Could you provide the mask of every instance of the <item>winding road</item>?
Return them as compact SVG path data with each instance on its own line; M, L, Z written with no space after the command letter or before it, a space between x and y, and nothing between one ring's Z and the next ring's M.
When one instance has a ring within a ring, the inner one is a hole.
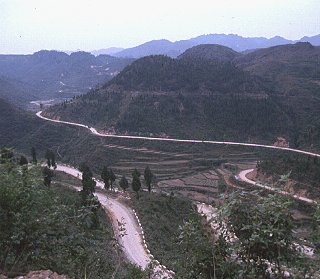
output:
M106 212L111 217L114 230L116 233L118 241L122 248L126 256L129 261L144 269L153 261L156 264L154 270L157 277L153 278L172 278L174 273L163 266L157 261L154 261L153 258L146 246L144 239L144 233L140 224L135 215L134 211L126 206L115 198L112 198L101 192L94 193ZM78 170L70 166L58 164L56 170L66 173L82 180L82 173ZM105 185L100 181L95 179L97 187L103 189ZM78 191L82 189L77 187L73 187Z
M135 218L133 211L128 208L116 199L110 197L105 194L99 192L94 194L106 211L107 210L112 219L115 231L119 231L119 226L122 226L124 230L123 236L118 238L121 245L125 248L124 251L127 257L131 262L136 264L142 268L145 269L151 261L150 254L148 254L143 244L143 241L141 237L141 230L138 225ZM72 167L58 164L56 171L60 171L66 173L75 177L82 180L82 173L78 170ZM103 189L104 187L103 183L97 180L96 181L96 187Z
M276 188L261 184L261 183L255 181L248 178L247 177L248 174L254 171L254 169L248 169L241 171L238 175L239 179L245 182L260 188L265 189L270 191L279 193L286 196L289 196L297 200L305 202L311 204L317 204L317 202L311 199L299 196L294 194L290 194L290 193Z
M41 119L53 122L64 124L81 127L85 128L91 131L91 133L97 136L104 137L114 138L133 139L137 139L151 141L165 141L170 142L193 143L198 143L215 144L230 145L237 146L258 147L272 149L283 150L302 154L316 157L320 158L320 154L315 153L287 147L281 147L269 145L256 144L252 143L245 143L226 141L216 141L206 140L186 139L164 138L155 137L137 136L123 135L109 134L105 134L98 132L95 128L82 124L77 123L58 120L52 119L42 116L42 111L40 111L35 114Z
M153 258L147 250L144 244L143 232L136 219L135 220L134 212L118 201L101 193L95 193L100 202L112 217L114 227L121 225L125 230L125 234L119 240L128 259L142 268L146 268ZM188 143L196 143L215 144L239 146L256 147L271 149L282 150L316 157L320 157L320 154L286 147L279 147L275 146L250 143L245 143L225 141L218 141L187 139L163 138L154 137L106 134L100 133L94 128L83 124L58 120L48 118L42 115L42 111L40 111L35 114L40 118L47 121L81 127L90 130L91 133L97 136L112 138L135 139L151 141L162 141ZM252 169L240 172L239 177L241 180L267 190L279 192L284 195L289 195L299 200L309 203L316 203L313 200L295 195L292 195L287 192L276 189L256 182L247 178L246 175L254 170ZM70 174L80 179L82 174L76 169L69 166L62 165L58 165L57 170ZM159 264L155 269L159 271L163 274L159 277L172 278L173 273ZM202 213L211 219L215 215L205 206L198 206L198 211ZM97 186L103 189L103 184L99 181L97 181Z

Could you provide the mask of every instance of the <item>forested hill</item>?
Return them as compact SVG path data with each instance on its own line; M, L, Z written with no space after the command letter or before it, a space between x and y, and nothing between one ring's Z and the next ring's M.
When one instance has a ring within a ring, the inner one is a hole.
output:
M204 45L199 45L191 48L187 50L177 58L182 59L198 59L212 61L219 61L228 62L233 61L235 58L243 56L239 53L230 48L219 45L213 44L202 44Z
M91 88L95 87L99 84L103 84L112 78L117 74L126 66L133 61L133 59L117 58L107 55L100 55L96 57L90 53L82 52L73 53L69 55L63 52L42 50L31 55L0 55L0 76L11 81L15 87L22 87L19 85L24 84L25 90L17 90L5 91L1 96L11 101L15 104L25 104L32 100L43 100L53 98L70 97L85 93Z
M204 46L189 50L177 60L164 56L151 56L139 59L126 68L116 77L101 88L71 102L50 108L46 113L52 117L84 123L102 129L111 130L120 133L164 135L181 137L214 139L219 140L238 140L252 142L260 142L272 144L278 136L283 136L295 147L315 148L320 146L320 118L317 114L320 110L320 100L319 96L320 82L318 59L318 48L306 43L301 43L294 45L281 46L242 55L233 52L234 58L227 62L215 57L231 54L230 49L214 46ZM272 74L277 64L279 76ZM305 76L304 68L309 74Z
M129 90L156 91L175 91L200 92L233 93L257 93L264 90L263 85L258 78L248 74L242 70L236 67L232 63L216 60L194 59L190 57L183 59L173 59L166 56L149 56L139 59L126 68L116 77L104 86L105 88L114 85L122 89Z

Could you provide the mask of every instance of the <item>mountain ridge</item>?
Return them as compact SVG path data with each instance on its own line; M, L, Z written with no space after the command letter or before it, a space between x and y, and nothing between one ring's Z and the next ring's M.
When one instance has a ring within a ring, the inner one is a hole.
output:
M119 52L112 54L117 57L123 57L140 58L144 56L162 54L175 58L191 47L202 44L217 44L229 47L238 52L248 51L252 49L265 48L278 45L291 44L302 41L309 41L316 45L320 45L320 35L309 37L304 37L298 40L289 40L279 36L275 36L271 38L259 37L245 37L234 34L207 34L184 40L172 41L174 42L165 39L153 40L134 47L125 49Z

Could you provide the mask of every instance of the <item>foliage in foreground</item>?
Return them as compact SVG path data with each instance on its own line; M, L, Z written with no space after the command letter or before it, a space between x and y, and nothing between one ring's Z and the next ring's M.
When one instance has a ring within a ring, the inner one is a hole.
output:
M209 278L247 278L285 278L285 271L290 272L290 278L320 278L316 274L319 261L317 257L310 259L297 251L293 232L294 226L290 212L290 201L280 195L270 195L265 198L256 200L241 193L237 193L228 197L219 212L215 226L218 232L213 239L210 230L198 225L192 219L186 222L180 228L179 244L182 249L182 254L178 263L177 278Z
M117 247L110 224L101 208L98 209L98 226L94 217L91 205L83 205L80 195L59 185L52 187L44 186L41 168L37 167L18 166L13 160L8 160L0 165L0 272L13 276L27 272L31 270L50 269L62 274L66 274L71 278L111 278L115 271L118 278L143 278L144 274L136 268L124 263Z

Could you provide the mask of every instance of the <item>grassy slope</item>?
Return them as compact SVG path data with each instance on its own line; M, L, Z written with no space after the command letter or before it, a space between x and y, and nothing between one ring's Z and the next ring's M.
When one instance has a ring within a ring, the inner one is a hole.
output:
M137 212L145 232L146 241L151 252L155 257L159 261L170 269L176 270L176 263L179 257L181 256L178 243L179 228L183 223L185 221L189 220L195 212L190 201L175 197L170 197L165 195L142 193L140 199L134 198L128 202Z

